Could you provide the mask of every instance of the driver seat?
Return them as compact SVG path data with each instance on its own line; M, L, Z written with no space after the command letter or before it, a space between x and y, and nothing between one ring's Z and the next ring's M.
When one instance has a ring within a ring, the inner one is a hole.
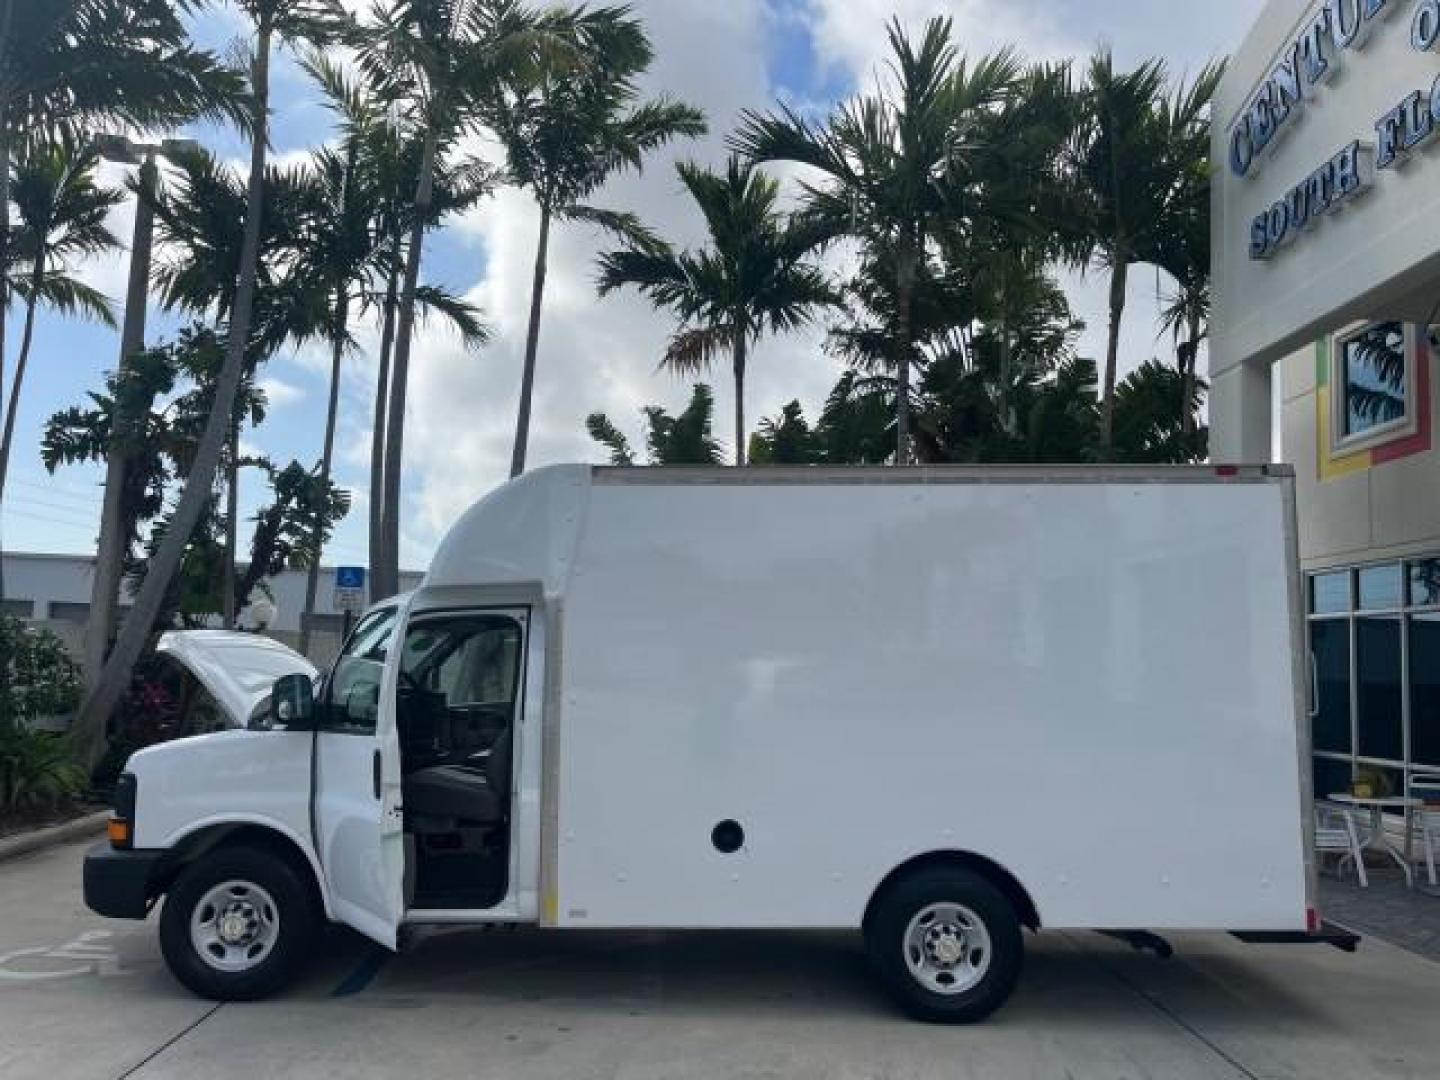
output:
M484 764L477 767L449 764L431 766L417 770L403 779L402 788L406 816L412 818L443 819L466 823L487 825L502 822L508 809L513 748L513 725L508 725L492 745Z

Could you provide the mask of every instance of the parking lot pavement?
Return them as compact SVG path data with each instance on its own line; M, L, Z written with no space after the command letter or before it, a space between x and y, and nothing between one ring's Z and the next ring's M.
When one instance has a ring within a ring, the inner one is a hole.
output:
M1244 946L1223 936L1177 936L1175 958L1164 962L1097 935L1064 932L1033 937L1017 997L988 1023L967 1029L921 1026L897 1017L871 984L855 941L849 935L451 932L422 936L404 956L389 958L344 930L327 934L320 959L301 986L275 1002L218 1006L191 998L171 981L159 957L154 924L105 921L84 910L79 885L80 843L0 865L0 1076L8 1080L90 1078L328 1077L525 1078L924 1077L1088 1078L1431 1077L1440 1054L1440 964L1369 940L1354 957L1323 947Z

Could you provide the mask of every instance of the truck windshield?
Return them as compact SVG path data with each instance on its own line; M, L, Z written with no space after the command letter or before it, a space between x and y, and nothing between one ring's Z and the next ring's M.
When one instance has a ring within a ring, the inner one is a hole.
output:
M374 731L376 725L381 681L397 617L397 608L392 607L372 612L361 619L335 663L328 684L324 722L330 730Z

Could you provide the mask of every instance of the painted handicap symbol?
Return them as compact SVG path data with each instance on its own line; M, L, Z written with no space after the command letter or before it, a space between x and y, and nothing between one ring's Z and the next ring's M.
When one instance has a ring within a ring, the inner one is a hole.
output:
M112 931L93 930L82 933L69 942L57 947L44 946L24 948L0 954L0 983L9 982L20 983L69 978L91 974L106 977L123 974L118 955L107 945L99 943L112 936Z

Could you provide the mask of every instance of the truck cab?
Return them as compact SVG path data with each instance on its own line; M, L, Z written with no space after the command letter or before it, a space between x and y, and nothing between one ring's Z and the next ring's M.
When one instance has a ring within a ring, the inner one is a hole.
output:
M155 746L132 755L118 786L110 842L89 854L85 869L86 902L101 915L142 918L164 893L160 939L168 963L184 983L205 996L226 999L260 997L288 981L320 919L343 922L392 950L403 922L533 921L537 915L537 776L525 761L539 752L524 740L527 685L542 686L542 654L529 605L499 602L419 604L409 595L373 606L360 617L329 671L320 676L303 658L254 635L197 634L169 647L231 713L230 729ZM267 687L237 678L237 671L280 675Z

